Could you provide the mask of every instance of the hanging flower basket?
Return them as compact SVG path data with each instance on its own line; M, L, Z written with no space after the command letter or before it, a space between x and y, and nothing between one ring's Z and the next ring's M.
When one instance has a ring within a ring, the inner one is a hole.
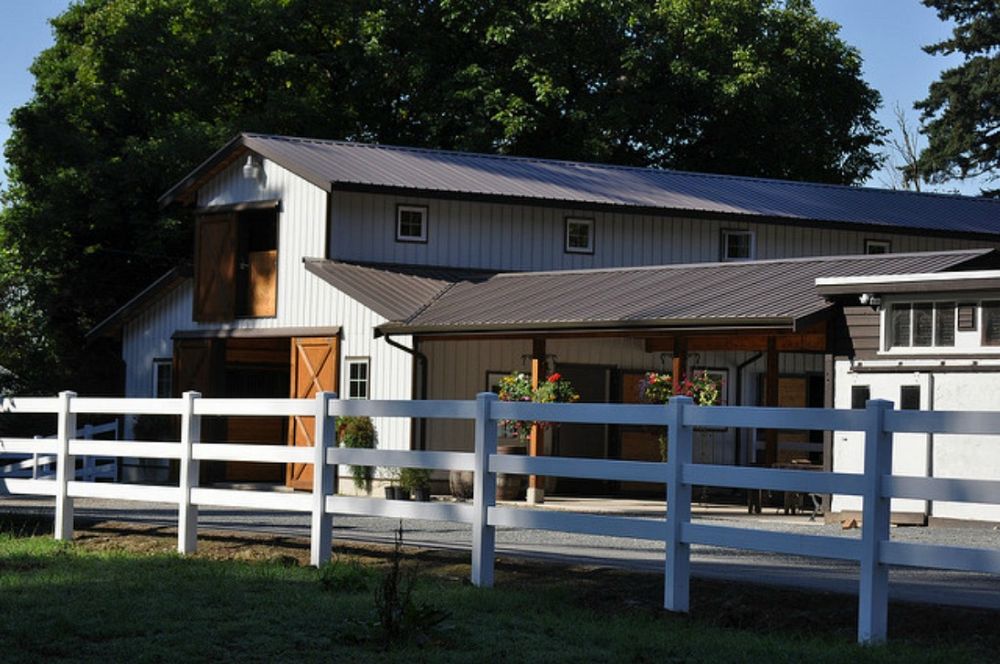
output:
M522 372L513 372L500 379L498 396L501 401L545 403L571 403L579 401L579 396L569 381L563 378L558 372L550 374L544 381L540 381L537 388L532 389L530 376ZM505 435L516 437L523 441L527 439L533 425L543 428L553 426L553 423L512 420L502 420L500 423Z
M723 382L714 380L707 371L701 371L690 378L682 376L679 384L675 385L673 378L669 373L661 372L647 372L639 382L639 398L643 403L656 404L667 404L673 396L690 396L695 404L701 406L718 405L721 401ZM667 438L665 433L660 429L658 439L662 461L667 461Z

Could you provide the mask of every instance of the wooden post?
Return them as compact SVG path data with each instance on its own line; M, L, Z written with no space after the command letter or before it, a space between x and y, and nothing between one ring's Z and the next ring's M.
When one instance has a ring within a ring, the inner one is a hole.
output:
M691 485L682 481L683 466L692 462L693 448L693 428L683 424L683 409L693 404L691 397L673 397L668 404L668 459L665 465L667 480L666 494L667 508L665 547L665 576L664 609L677 612L687 612L689 608L690 562L690 545L682 540L683 527L691 521Z
M672 370L673 390L674 394L679 394L686 369L687 361L687 338L684 336L679 336L675 338L672 359Z
M68 495L68 483L75 479L75 458L69 454L69 442L76 434L76 414L71 413L71 401L76 396L75 392L65 391L58 394L59 404L57 430L57 451L54 537L58 540L69 540L73 539L74 503L73 498Z
M194 391L187 391L182 394L179 471L178 542L178 553L183 554L193 554L197 548L197 534L198 508L191 500L192 489L198 487L200 462L193 458L193 445L201 442L201 416L194 413L194 403L201 398L201 393Z
M864 469L865 487L862 510L862 544L859 598L858 642L864 644L880 643L886 639L887 627L889 567L878 559L882 542L890 539L890 517L891 499L882 494L882 476L892 474L892 434L885 431L885 413L893 409L893 403L883 400L870 400L867 404L864 451Z
M537 389L539 383L543 378L544 365L546 352L546 345L545 338L535 337L532 341L531 376L531 385L533 390ZM529 475L527 494L527 503L536 504L544 502L544 478L536 475ZM537 425L531 425L528 455L535 457L544 455L542 433Z
M475 458L472 539L472 565L471 580L474 585L480 587L492 587L494 577L495 527L489 524L489 510L495 505L496 495L496 474L489 470L489 458L497 452L497 423L491 412L492 406L497 400L497 396L490 392L478 394L476 404L475 437Z
M767 340L765 384L765 406L770 407L777 407L779 403L778 393L779 389L779 354L777 350L776 336L770 335ZM765 433L766 446L765 451L765 465L769 467L778 461L777 449L778 439L778 430L769 428Z
M327 463L328 450L334 446L336 435L335 418L329 415L329 403L338 397L333 392L322 392L316 395L316 413L315 418L313 472L310 554L310 564L317 567L327 562L331 558L333 521L331 515L326 512L326 497L332 494L334 483L333 479L335 467Z

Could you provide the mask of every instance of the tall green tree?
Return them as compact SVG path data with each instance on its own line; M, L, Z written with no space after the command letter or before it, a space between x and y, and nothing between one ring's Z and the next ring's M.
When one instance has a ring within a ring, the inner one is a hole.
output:
M159 211L156 197L237 132L252 131L843 183L862 181L877 167L882 130L873 117L880 96L862 80L859 54L838 37L836 24L818 18L809 0L547 0L81 0L53 21L56 44L35 59L35 98L12 114L13 135L6 146L10 183L1 217L0 298L7 305L0 317L0 360L32 390L88 386L71 376L89 373L87 362L100 355L82 345L82 334L156 276L190 255L190 222L180 210Z
M962 64L942 72L939 80L931 84L928 96L915 105L922 113L921 117L928 143L920 156L921 169L925 177L934 182L981 177L987 182L996 182L1000 177L1000 6L993 0L924 0L924 4L936 10L940 19L954 21L956 25L950 38L924 48L928 53L944 55L959 53L965 56ZM1000 188L984 188L983 195L1000 196Z

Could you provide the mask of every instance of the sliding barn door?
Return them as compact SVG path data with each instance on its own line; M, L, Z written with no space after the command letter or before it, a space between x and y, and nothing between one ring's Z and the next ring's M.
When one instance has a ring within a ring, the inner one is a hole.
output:
M306 338L293 338L291 345L291 377L290 394L291 398L315 398L316 394L325 391L337 391L339 376L339 354L338 339L334 337L310 337ZM295 446L313 446L315 442L315 417L292 417L289 428L289 444ZM308 490L312 488L313 469L311 464L287 464L286 484L292 488Z

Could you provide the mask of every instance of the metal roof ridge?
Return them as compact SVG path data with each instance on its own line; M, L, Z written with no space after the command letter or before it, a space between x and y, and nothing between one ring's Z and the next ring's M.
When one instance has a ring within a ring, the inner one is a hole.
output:
M989 248L974 248L937 251L881 254L856 254L800 257L777 259L767 259L747 261L711 261L696 263L679 263L659 265L642 265L627 267L582 268L566 270L525 271L515 272L498 272L494 278L504 278L528 276L565 275L652 271L668 269L685 269L711 267L716 268L733 268L751 266L777 264L791 264L809 262L829 262L841 260L880 260L929 256L967 255L971 257L985 255L996 250Z
M653 166L633 166L617 164L491 153L375 143L335 139L327 139L246 132L241 132L240 136L281 141L336 145L353 148L378 149L397 152L409 152L447 155L559 165L600 170L616 170L643 173L662 173L691 178L707 178L802 187L815 187L880 194L931 197L986 203L1000 205L1000 198L939 192L920 192L843 184L718 173L672 169Z

